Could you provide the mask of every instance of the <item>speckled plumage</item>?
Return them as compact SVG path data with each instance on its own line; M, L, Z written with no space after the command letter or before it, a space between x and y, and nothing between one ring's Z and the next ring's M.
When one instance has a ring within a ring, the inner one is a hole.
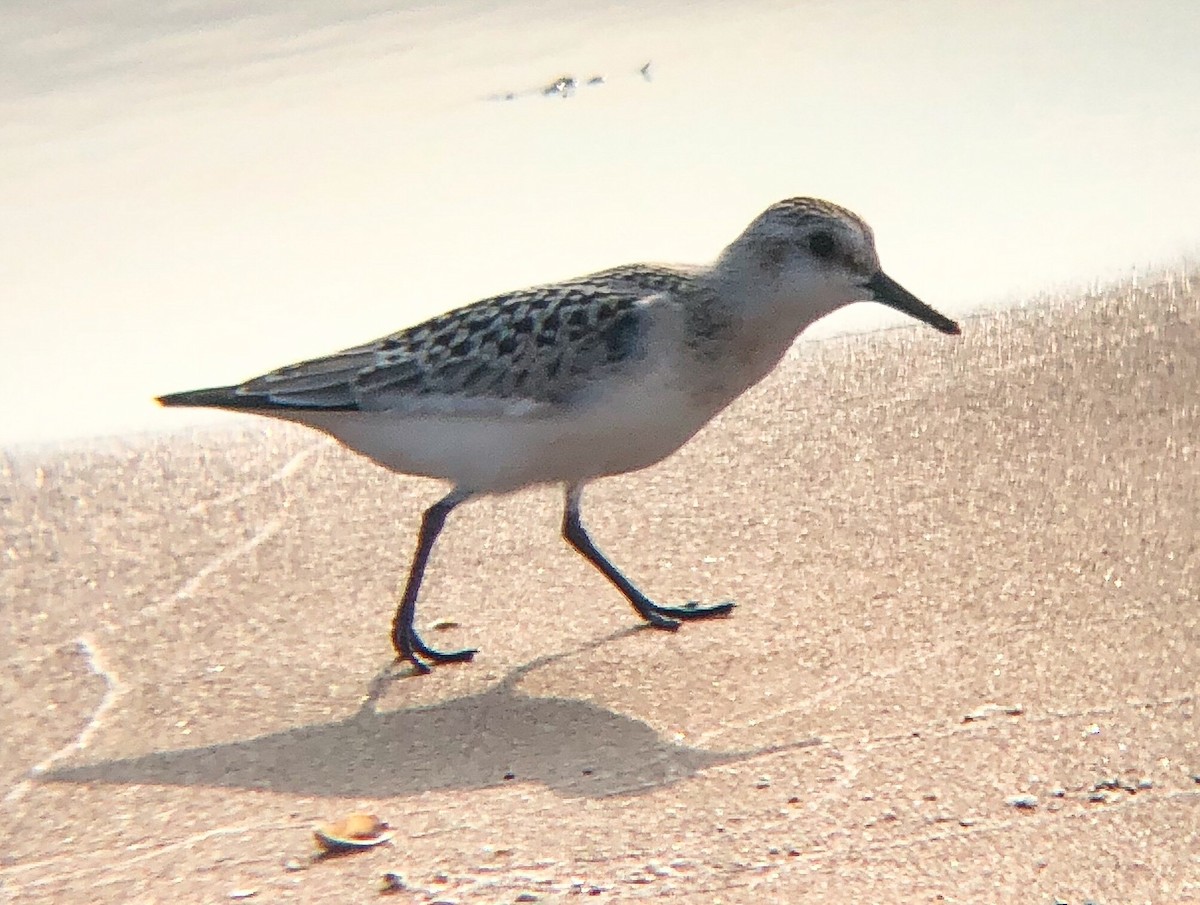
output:
M380 400L403 396L418 410L422 399L456 397L562 405L603 371L639 353L637 302L645 297L681 289L689 279L685 272L667 267L627 265L561 283L510 292L465 306L357 348L283 368L241 385L235 392L243 398L292 407L372 410Z
M798 197L768 207L709 267L628 266L489 298L355 348L285 367L240 384L161 397L164 406L211 406L247 411L313 426L393 471L448 480L454 489L426 512L403 601L392 625L396 653L423 672L432 663L469 659L474 651L440 652L426 646L414 629L416 599L429 553L449 511L474 495L507 492L538 483L562 483L567 488L563 537L615 585L644 619L660 628L674 628L680 620L725 615L733 605L664 607L650 601L594 546L580 520L582 489L595 478L646 468L674 452L722 409L773 369L799 333L816 319L852 301L875 299L951 334L958 326L917 299L880 271L871 231L860 218L836 204Z

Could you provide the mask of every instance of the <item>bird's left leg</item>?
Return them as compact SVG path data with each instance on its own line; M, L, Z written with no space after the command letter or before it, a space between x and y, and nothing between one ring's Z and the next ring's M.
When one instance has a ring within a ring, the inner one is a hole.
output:
M471 661L476 651L471 649L443 652L430 647L421 639L414 626L417 599L427 563L434 544L450 512L471 495L457 488L427 509L423 516L418 542L402 600L394 617L392 634L393 642L399 661L410 661L418 673L427 673L431 670L421 657L435 663Z

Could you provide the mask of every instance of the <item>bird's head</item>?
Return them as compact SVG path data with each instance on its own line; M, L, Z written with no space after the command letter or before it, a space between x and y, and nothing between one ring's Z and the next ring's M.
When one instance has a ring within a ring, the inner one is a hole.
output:
M787 308L795 316L798 330L824 315L855 301L875 301L912 316L945 333L958 335L960 326L911 294L882 271L875 248L872 231L860 217L832 203L812 198L795 198L775 203L752 222L742 235L726 249L716 266L744 280L748 277L765 291L761 301L774 309Z

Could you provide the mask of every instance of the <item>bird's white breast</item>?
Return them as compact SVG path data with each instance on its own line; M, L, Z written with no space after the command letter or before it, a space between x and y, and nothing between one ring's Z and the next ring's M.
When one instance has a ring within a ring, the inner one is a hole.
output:
M454 414L450 399L443 413L410 414L400 411L370 411L306 412L298 420L329 433L346 446L392 470L403 473L444 479L473 492L504 493L535 484L581 481L643 468L658 462L684 444L714 413L700 407L679 382L669 361L661 359L657 366L607 379L576 405L524 413L497 411L490 413Z

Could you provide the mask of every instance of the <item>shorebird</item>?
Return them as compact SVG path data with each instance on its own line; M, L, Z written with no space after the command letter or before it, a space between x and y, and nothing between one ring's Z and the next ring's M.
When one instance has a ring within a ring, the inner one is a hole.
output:
M830 202L797 197L771 205L708 266L631 265L488 298L352 349L287 366L237 385L160 396L161 405L210 407L254 413L314 427L392 471L449 481L453 489L424 512L405 590L393 620L392 641L399 659L426 673L430 664L471 660L476 650L437 651L422 640L414 625L418 594L431 550L451 510L475 496L506 493L533 485L560 484L566 489L562 536L618 589L647 624L672 631L685 621L727 615L734 604L662 606L648 598L595 545L580 519L583 490L591 480L650 467L676 451L727 405L773 370L800 332L819 318L854 301L875 301L910 315L946 334L959 334L959 326L893 281L880 267L871 230L860 217Z

